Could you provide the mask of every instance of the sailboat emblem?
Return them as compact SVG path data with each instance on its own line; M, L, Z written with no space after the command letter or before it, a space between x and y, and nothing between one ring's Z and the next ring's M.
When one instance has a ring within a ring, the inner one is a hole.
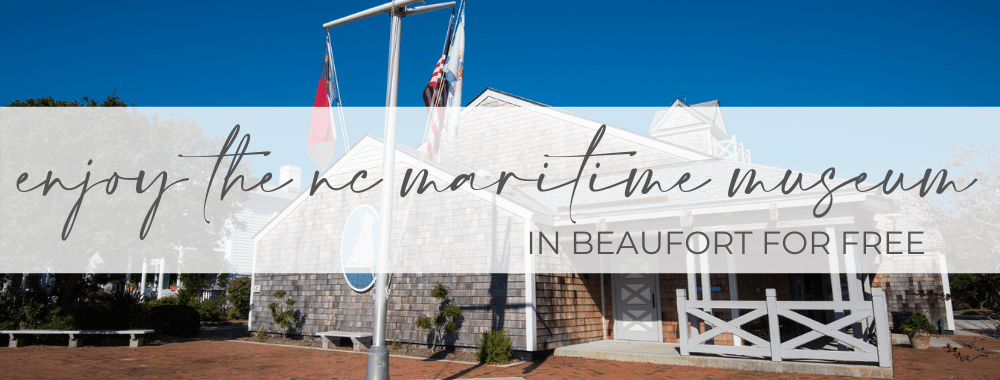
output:
M371 288L375 280L374 272L375 254L378 250L379 220L377 212L371 206L363 205L355 209L349 216L342 235L341 248L340 252L342 268L349 286L357 292L364 292Z

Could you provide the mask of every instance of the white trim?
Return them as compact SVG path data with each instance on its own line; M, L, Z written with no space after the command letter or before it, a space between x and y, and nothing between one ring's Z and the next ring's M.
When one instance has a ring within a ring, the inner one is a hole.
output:
M660 343L664 343L663 336L663 320L662 316L663 312L662 301L662 297L660 293L660 281L658 273L645 273L648 275L652 275L654 284L651 287L652 299L654 312L653 313L655 320L653 324L656 331L650 333L656 335L657 340L655 341L628 339L622 338L622 332L617 328L626 321L617 319L620 310L623 316L624 312L621 298L621 292L619 291L624 285L622 284L623 278L628 273L610 273L611 277L611 285L613 317L614 317L613 330L614 340Z
M660 130L653 132L652 137L659 139L682 134L687 133L705 130L709 130L712 134L712 136L720 140L727 140L728 135L721 130L716 124L706 124L703 123L699 124L694 124L686 126Z
M675 100L675 102L659 117L655 119L651 125L649 132L654 138L659 138L706 129L710 130L713 136L720 139L725 139L728 135L724 128L719 125L715 119L722 119L721 110L721 106L707 107L716 109L714 117L710 118L697 110L689 104L684 103L679 100ZM687 113L692 115L702 122L685 125L680 127L664 128L665 121L669 119L676 110L682 108Z
M254 306L254 291L256 283L256 278L257 248L258 245L256 239L253 243L254 246L252 259L251 282L250 297L249 301L250 309L248 314L248 318L247 325L248 331L252 331L254 315L253 304Z
M950 283L947 265L946 256L940 252L936 252L939 259L939 263L943 294L947 296L944 302L946 315L946 329L953 331L956 329L953 308L952 300L950 296L951 292Z
M341 244L339 252L342 273L347 284L355 293L363 293L372 288L375 284L377 277L375 272L374 263L369 267L371 269L372 281L362 288L355 287L348 276L344 252L344 243L347 239L343 238L347 233L347 229L350 225L349 222L359 210L366 209L373 213L375 216L375 221L380 222L379 218L380 218L379 212L372 207L366 204L362 204L354 208L354 210L350 213L341 233ZM378 241L375 242L377 245Z
M595 131L602 125L608 125L606 133L613 136L654 149L671 154L684 159L693 160L717 159L717 157L676 145L645 135L591 119L552 107L538 105L491 89L487 89L475 99L463 110L462 117L475 108L487 97L492 97L557 119Z
M678 109L682 107L688 108L686 111L707 126L711 126L712 120L699 112L693 110L691 106L677 99L671 104L671 105L660 117L655 119L651 125L650 132L651 134L660 130L663 125L664 121L668 120L673 113ZM696 123L691 125L697 125Z
M270 220L258 233L254 235L253 240L256 244L265 236L278 224L283 220L306 199L310 197L309 192L309 186L290 203L275 217ZM321 174L321 178L328 178L331 174L335 173L349 161L364 147L378 147L378 143L367 135L359 141L346 153L337 160L331 167Z
M537 326L536 303L536 288L533 257L530 253L531 245L530 233L534 230L534 226L529 215L524 222L523 237L524 241L525 269L525 327L526 351L537 351Z

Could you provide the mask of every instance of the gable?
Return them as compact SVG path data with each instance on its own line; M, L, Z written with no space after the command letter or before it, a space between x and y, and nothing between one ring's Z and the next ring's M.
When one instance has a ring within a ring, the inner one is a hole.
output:
M541 172L553 180L575 177L579 168L579 160L575 159L545 157L545 155L580 155L585 153L597 130L604 123L490 89L482 93L463 110L457 138L442 144L442 156L473 168L486 170L497 176L504 171L517 173L522 177L537 177ZM609 125L596 153L609 152L637 151L636 157L603 157L599 160L602 171L627 171L634 167L685 162L715 158L706 154L617 127Z
M718 101L713 101L689 105L678 99L666 110L657 112L650 126L650 134L657 138L661 138L699 131L708 131L718 139L725 139L728 135Z

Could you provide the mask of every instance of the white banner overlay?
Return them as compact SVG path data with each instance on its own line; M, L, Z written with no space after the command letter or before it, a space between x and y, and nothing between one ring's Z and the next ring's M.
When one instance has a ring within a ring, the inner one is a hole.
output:
M750 108L688 107L652 108L552 108L497 96L467 106L456 133L440 142L441 149L429 156L422 138L428 112L423 108L400 108L400 142L396 154L391 263L393 273L772 273L1000 273L1000 195L996 155L949 147L949 128L988 126L995 132L1000 116L999 108ZM2 108L0 116L0 273L132 273L145 262L159 261L170 273L340 273L343 263L362 260L377 223L355 221L360 227L344 228L352 211L365 206L378 213L381 177L383 108L344 108L350 135L337 137L336 159L330 168L310 167L304 150L312 108ZM920 144L902 148L880 134L907 130L937 149L914 153ZM747 134L777 133L763 140L783 139L753 152L730 132L737 128ZM352 260L341 257L346 230L351 236ZM914 161L912 154L937 158L928 163ZM793 133L781 126L791 123L807 133Z

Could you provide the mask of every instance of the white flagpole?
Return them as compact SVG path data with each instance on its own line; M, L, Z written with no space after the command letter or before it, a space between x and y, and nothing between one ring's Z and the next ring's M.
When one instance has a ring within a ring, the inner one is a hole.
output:
M365 377L369 380L389 380L388 351L386 343L387 294L389 258L391 241L392 221L392 213L394 198L394 171L397 119L399 56L402 18L409 14L417 14L455 6L454 2L424 6L405 10L406 6L423 0L401 0L391 2L326 23L322 27L329 28L383 13L389 12L392 16L390 46L390 57L388 79L386 120L384 141L381 192L379 239L376 268L374 328L372 347L368 351L367 373Z

